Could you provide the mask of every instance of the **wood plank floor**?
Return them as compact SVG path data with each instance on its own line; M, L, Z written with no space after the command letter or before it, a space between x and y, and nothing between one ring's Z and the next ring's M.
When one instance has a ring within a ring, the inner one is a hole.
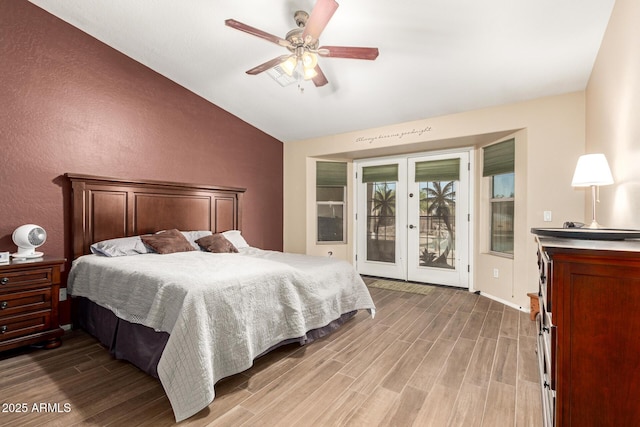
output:
M430 294L422 295L370 288L378 310L374 320L362 312L333 334L304 347L295 345L283 347L259 359L250 370L223 380L216 387L217 398L210 406L181 424L202 426L541 426L541 406L535 349L536 337L535 326L528 315L478 295L445 287L436 287ZM61 347L53 350L23 350L0 355L0 426L70 426L74 425L119 426L162 426L175 424L170 405L159 382L127 363L113 360L105 349L83 331L74 331L67 334ZM14 412L21 404L26 404L26 412Z

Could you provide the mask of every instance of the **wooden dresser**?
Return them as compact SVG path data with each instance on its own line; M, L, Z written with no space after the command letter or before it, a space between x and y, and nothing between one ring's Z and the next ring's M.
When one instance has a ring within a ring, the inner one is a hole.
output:
M537 349L541 379L544 419L544 426L640 426L640 240L610 241L582 240L536 236L538 247L539 284L538 345Z
M58 318L58 307L60 280L60 270L65 260L63 259L45 257L31 260L11 260L9 264L0 264L0 351L7 350L26 345L42 343L46 348L53 348L62 344L60 339L64 331L60 328Z

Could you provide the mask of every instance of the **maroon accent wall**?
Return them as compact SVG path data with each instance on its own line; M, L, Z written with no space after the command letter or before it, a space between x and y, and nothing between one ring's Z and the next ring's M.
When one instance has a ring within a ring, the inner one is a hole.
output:
M71 242L69 238L69 187L61 176L67 172L127 178L186 182L246 188L242 221L243 234L251 245L266 249L283 250L283 148L281 142L25 0L0 1L0 251L16 251L10 235L17 226L33 222L45 228L49 239L40 249L50 255L71 258ZM69 304L61 304L61 323L69 323Z

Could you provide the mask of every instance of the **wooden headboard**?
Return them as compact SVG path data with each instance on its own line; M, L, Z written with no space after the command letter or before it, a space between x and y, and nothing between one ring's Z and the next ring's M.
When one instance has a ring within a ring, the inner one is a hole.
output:
M64 175L71 181L72 201L72 225L73 259L90 252L90 245L95 242L107 239L145 234L173 228L186 231L193 230L210 230L215 233L233 229L241 229L241 214L242 196L246 189L238 188L156 181L130 180L68 173Z

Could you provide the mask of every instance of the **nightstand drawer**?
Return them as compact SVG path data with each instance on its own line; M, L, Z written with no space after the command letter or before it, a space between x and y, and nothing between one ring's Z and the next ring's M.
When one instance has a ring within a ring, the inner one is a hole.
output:
M51 310L45 310L38 312L21 315L0 318L0 340L7 340L12 338L34 333L50 328L50 322Z
M2 319L9 316L42 310L51 309L51 288L45 288L43 289L38 289L22 292L17 292L5 294L0 294L0 323L2 323Z
M34 268L26 270L14 270L0 273L0 294L6 291L12 291L18 288L22 289L52 284L52 268Z

